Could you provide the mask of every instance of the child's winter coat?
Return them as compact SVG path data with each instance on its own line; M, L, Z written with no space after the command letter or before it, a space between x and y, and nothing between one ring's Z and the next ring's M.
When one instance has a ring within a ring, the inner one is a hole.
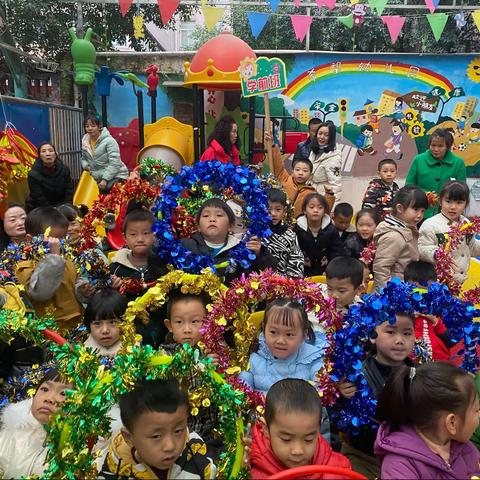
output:
M418 244L419 248L420 260L435 264L435 253L439 246L448 241L447 235L452 225L457 223L452 221L440 213L424 221L420 228ZM474 235L469 235L464 238L459 246L454 250L451 253L454 264L454 279L462 285L467 278L471 258L480 255L480 240L477 240ZM461 216L458 223L463 224L469 222L466 217Z
M369 244L371 240L366 240L361 237L358 233L354 233L356 234L351 235L345 240L344 244L345 254L350 257L360 259L362 252Z
M449 347L450 349L454 344L450 339L446 328L442 320L438 317L438 323L434 326L430 320L420 315L416 315L414 327L415 338L418 339L423 340L431 351L432 359L436 361L449 361L451 358Z
M403 280L404 272L406 267L410 262L419 260L418 240L419 234L417 228L413 226L408 226L396 217L388 215L377 227L374 234L374 238L377 248L373 265L374 277L374 283L373 290L375 291L384 286L392 277L397 277Z
M265 479L275 474L288 468L279 461L272 450L270 439L266 437L263 430L263 426L256 424L253 430L253 434L251 452L251 478L256 479ZM351 469L350 461L340 453L333 452L330 446L323 437L319 434L317 447L311 465L325 465L344 468ZM341 479L341 476L325 474L321 478L325 479ZM319 478L318 476L313 476L312 478ZM311 478L304 476L301 478Z
M373 178L370 182L364 195L361 209L375 209L381 217L383 219L386 215L390 213L393 206L393 198L399 189L398 185L395 181L390 185L385 183L381 178Z
M322 220L321 229L316 236L312 232L309 228L306 216L300 216L293 230L297 235L298 241L305 258L305 277L323 274L328 261L338 256L344 255L344 248L337 231L332 222L329 215L325 214Z
M278 274L289 277L302 278L304 274L304 258L303 253L299 246L296 234L291 229L284 225L271 225L272 235L266 239L268 249L272 256L278 261L276 269Z
M125 441L120 431L112 440L102 471L99 476L100 479L114 479L118 480L123 479L157 479L159 478L152 468L136 460L131 448ZM178 479L214 479L216 474L216 468L211 459L206 456L207 448L201 437L194 433L187 432L185 442L185 448L180 456L175 462L168 472L166 476L169 480Z
M84 343L84 346L96 350L99 356L104 357L114 358L118 353L122 346L122 342L120 340L116 343L110 347L106 347L99 344L93 337L91 333L90 334Z
M44 445L47 433L43 425L34 418L31 412L32 399L28 399L23 401L7 406L3 412L1 417L2 427L0 431L0 478L19 478L23 476L40 475L44 472L44 465L47 449Z
M393 432L388 424L382 424L378 432L375 448L375 452L381 463L381 480L401 480L430 479L441 480L446 479L469 479L480 475L480 453L471 442L461 443L451 440L450 458L448 463L430 449L411 424L403 426L398 430Z
M264 334L261 333L259 339L259 347L258 351L251 354L249 363L250 367L250 371L244 371L240 373L240 379L246 382L251 388L264 394L268 391L273 384L280 380L288 378L293 378L302 379L306 381L315 381L316 373L322 368L325 344L324 337L317 336L318 341L315 345L305 342L302 343L298 351L289 357L284 359L275 358L266 345Z

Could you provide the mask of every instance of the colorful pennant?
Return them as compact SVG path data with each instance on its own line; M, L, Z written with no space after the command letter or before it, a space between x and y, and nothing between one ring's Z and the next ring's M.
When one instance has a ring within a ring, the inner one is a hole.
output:
M396 41L404 25L406 18L398 15L392 16L381 16L382 21L387 26L391 39L393 45Z
M270 4L271 8L273 12L277 12L276 11L279 5L280 1L281 0L268 0Z
M163 24L166 25L170 20L180 3L180 0L157 0L158 5L160 12Z
M266 13L252 12L247 12L247 15L253 37L257 38L260 34L268 20L270 15Z
M119 4L121 15L124 16L126 15L129 9L133 2L133 0L119 0Z
M316 1L318 8L322 8L320 7L325 6L330 10L332 10L336 5L336 0L316 0Z
M215 26L222 18L225 12L225 8L220 7L216 7L203 4L201 8L202 9L202 13L204 17L206 27L209 32L212 31Z
M437 42L438 42L442 34L448 19L448 15L444 13L435 13L433 14L426 14L427 18L430 25L435 38Z
M472 17L476 26L477 26L477 28L480 32L480 10L476 10L472 12Z
M437 7L438 7L439 3L440 0L425 0L425 3L431 14L433 14Z
M342 16L338 17L338 21L339 21L343 24L348 28L353 28L354 23L353 16L354 15L350 14L346 16Z
M300 7L301 1L302 0L294 0L294 4L296 7Z
M312 22L312 17L304 15L290 15L290 17L295 34L296 38L302 43L309 29Z

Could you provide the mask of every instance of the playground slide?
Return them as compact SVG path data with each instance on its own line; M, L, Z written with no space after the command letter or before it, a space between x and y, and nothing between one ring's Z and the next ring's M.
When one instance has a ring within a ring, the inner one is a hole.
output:
M82 204L87 206L89 208L92 206L94 201L98 198L99 194L99 190L98 186L96 182L91 175L87 171L83 171L81 176L76 190L74 196L73 201L74 205L78 205Z

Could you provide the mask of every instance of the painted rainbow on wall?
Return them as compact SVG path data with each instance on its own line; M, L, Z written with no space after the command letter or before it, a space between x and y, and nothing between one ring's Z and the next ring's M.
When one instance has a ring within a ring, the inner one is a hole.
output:
M316 82L326 79L341 75L354 73L360 75L367 75L373 73L379 73L416 80L428 85L430 89L436 86L444 88L447 93L454 89L454 85L445 77L429 69L403 63L374 60L356 61L345 61L331 62L323 64L306 71L294 79L281 93L293 100L307 88Z

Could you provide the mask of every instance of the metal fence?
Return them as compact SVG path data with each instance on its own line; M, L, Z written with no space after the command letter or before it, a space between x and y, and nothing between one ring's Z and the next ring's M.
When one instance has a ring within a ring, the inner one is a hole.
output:
M55 145L58 153L62 160L69 168L73 179L76 184L82 172L81 163L81 141L84 133L83 126L83 117L81 109L62 105L55 105L51 104L48 106L49 112L49 117L51 140Z

